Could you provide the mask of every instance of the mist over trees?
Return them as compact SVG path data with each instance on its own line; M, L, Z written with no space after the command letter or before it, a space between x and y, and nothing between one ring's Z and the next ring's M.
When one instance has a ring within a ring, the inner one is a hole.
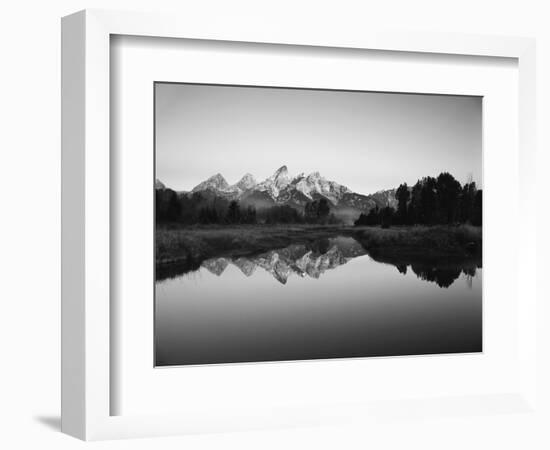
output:
M456 224L469 223L479 227L482 223L482 190L479 190L474 182L469 182L462 185L448 172L443 172L436 178L428 176L421 179L411 188L404 183L399 186L396 191L397 209L387 207L379 209L378 207L370 210L368 214L363 214L355 221L355 225L380 225L385 228L394 225L409 225L422 224L426 225L447 224Z
M277 205L257 211L255 207L250 205L242 205L236 200L230 201L217 196L205 195L199 192L189 195L179 194L169 189L157 189L155 193L156 219L157 223L177 223L185 225L200 224L215 224L226 225L263 223L268 224L334 224L339 223L338 219L332 214L329 201L324 198L308 202L302 211L287 205Z
M219 223L226 218L229 205L229 201L219 197L210 198L199 192L188 195L182 195L170 189L155 189L155 215L157 223L178 223L186 225L199 224Z
M205 224L235 225L240 224L336 224L341 223L332 210L332 205L325 197L307 202L302 209L287 205L276 205L258 210L253 206L239 203L238 201L200 192L189 194L181 194L169 189L155 189L155 204L156 222L160 224L180 224L184 225ZM358 225L380 226L386 228L395 225L411 225L462 224L467 223L477 226L482 225L482 190L478 189L474 182L468 182L462 185L448 172L444 172L435 178L428 176L417 181L412 187L404 183L397 188L395 194L397 204L395 209L388 206L380 208L377 206L366 213L362 213L354 223Z
M264 209L260 215L264 220L266 224L289 224L302 223L304 222L303 217L296 209L291 207L287 205L283 205L279 206L275 206L268 208Z

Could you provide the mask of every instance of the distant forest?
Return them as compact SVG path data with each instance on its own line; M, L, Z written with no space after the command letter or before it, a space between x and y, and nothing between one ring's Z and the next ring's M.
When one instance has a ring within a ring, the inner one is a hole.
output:
M430 177L421 178L411 189L405 182L396 189L397 210L389 206L382 208L375 207L367 213L362 213L355 222L356 226L366 225L388 227L393 225L436 224L453 224L468 223L478 226L482 224L482 190L478 189L473 181L462 186L451 174L444 172L436 178ZM155 206L156 220L158 224L178 223L183 225L202 224L326 224L339 224L339 220L332 210L332 204L324 198L306 203L302 211L287 205L278 205L257 210L252 205L240 205L238 201L197 192L190 195L178 193L170 189L155 189Z
M426 177L420 180L411 188L404 183L399 186L396 191L397 209L389 207L379 208L377 207L362 215L355 221L355 225L380 225L385 228L393 225L436 224L458 224L469 223L476 226L482 226L482 190L477 189L475 182L470 182L462 185L450 174L445 172L436 177Z
M228 200L218 196L206 195L201 192L197 192L190 195L181 195L170 189L156 189L156 223L180 223L185 225L200 224L225 224L229 225L238 224L333 224L340 223L336 217L331 213L330 202L324 198L306 203L302 212L288 205L278 205L258 210L253 206L244 206L235 200Z

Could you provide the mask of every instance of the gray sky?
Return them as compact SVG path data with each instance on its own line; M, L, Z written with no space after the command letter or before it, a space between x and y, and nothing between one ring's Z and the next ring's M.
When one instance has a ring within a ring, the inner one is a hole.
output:
M290 174L319 172L326 178L343 184L358 193L367 194L383 189L396 187L403 182L412 184L425 175L437 176L441 171L449 171L463 184L471 176L481 187L482 179L482 98L476 97L264 88L156 83L156 178L174 190L188 190L219 171L231 185L249 171L261 182L282 165L287 165Z

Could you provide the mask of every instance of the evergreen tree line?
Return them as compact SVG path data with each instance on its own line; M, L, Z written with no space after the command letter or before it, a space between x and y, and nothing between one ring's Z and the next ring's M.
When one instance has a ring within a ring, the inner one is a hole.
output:
M194 193L190 195L181 195L170 189L157 189L155 192L155 211L157 223L179 223L187 225L201 223L221 223L225 218L228 212L229 206L229 201L220 197L209 198L201 193Z
M229 201L220 197L208 197L200 193L194 193L190 196L184 195L180 195L174 191L169 189L162 189L155 192L156 197L155 210L157 223L179 223L187 225L196 224L253 224L257 223L257 214L256 210L253 206L243 207L236 201Z
M194 224L255 224L259 223L274 224L300 224L304 223L319 224L338 223L337 218L331 213L329 201L323 198L307 203L302 212L288 205L277 205L257 211L255 207L241 205L237 200L229 201L220 197L205 196L201 193L195 193L189 196L185 195L180 195L169 189L156 190L156 223L179 223L187 225Z
M355 225L380 225L385 228L392 225L437 224L457 224L468 223L478 226L482 225L482 190L478 189L474 182L469 182L462 185L449 173L445 172L436 177L426 177L421 179L411 188L405 182L396 189L397 208L376 206L367 213L362 215L355 221ZM156 217L157 223L206 224L254 224L258 223L275 224L335 224L340 222L331 211L331 203L324 198L306 203L302 211L287 205L278 205L258 210L252 206L241 205L236 200L230 201L221 197L206 195L200 192L189 195L181 195L170 189L157 189L155 193Z
M252 205L242 209L237 201L230 201L225 211L219 211L219 209L214 206L207 206L203 207L199 210L198 223L203 224L257 224L257 215L256 210Z
M469 182L462 185L449 173L443 172L437 178L427 177L421 179L411 188L405 183L401 184L396 191L397 209L390 207L378 208L378 206L370 210L368 214L363 214L355 221L355 225L380 225L385 228L394 225L405 225L424 224L428 225L443 224L461 224L468 223L480 227L482 223L482 190L477 189L475 182Z

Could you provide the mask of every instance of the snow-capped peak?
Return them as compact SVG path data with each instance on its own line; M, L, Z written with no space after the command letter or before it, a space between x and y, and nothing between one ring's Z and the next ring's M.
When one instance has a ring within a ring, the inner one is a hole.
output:
M283 165L271 176L257 186L258 189L262 191L266 191L272 198L276 199L278 196L281 190L288 186L292 180L288 172L287 166Z
M276 171L272 177L273 180L278 188L281 189L285 187L290 183L291 179L291 178L288 172L286 165L284 165Z
M307 178L313 180L323 179L318 171L315 171L308 175Z
M336 205L338 202L345 193L351 192L348 188L335 182L327 180L316 171L296 181L296 189L304 194L307 198L312 198L312 194L319 194L329 199Z
M245 191L250 189L254 187L257 183L253 175L249 173L246 173L239 181L232 186L230 187L237 189L241 191Z
M282 165L274 174L273 177L278 178L276 177L284 176L288 176L288 169L286 165Z
M228 190L229 186L227 182L223 176L219 172L198 185L194 188L193 188L192 192L196 192L206 190L208 189L213 190L217 190L224 191Z

